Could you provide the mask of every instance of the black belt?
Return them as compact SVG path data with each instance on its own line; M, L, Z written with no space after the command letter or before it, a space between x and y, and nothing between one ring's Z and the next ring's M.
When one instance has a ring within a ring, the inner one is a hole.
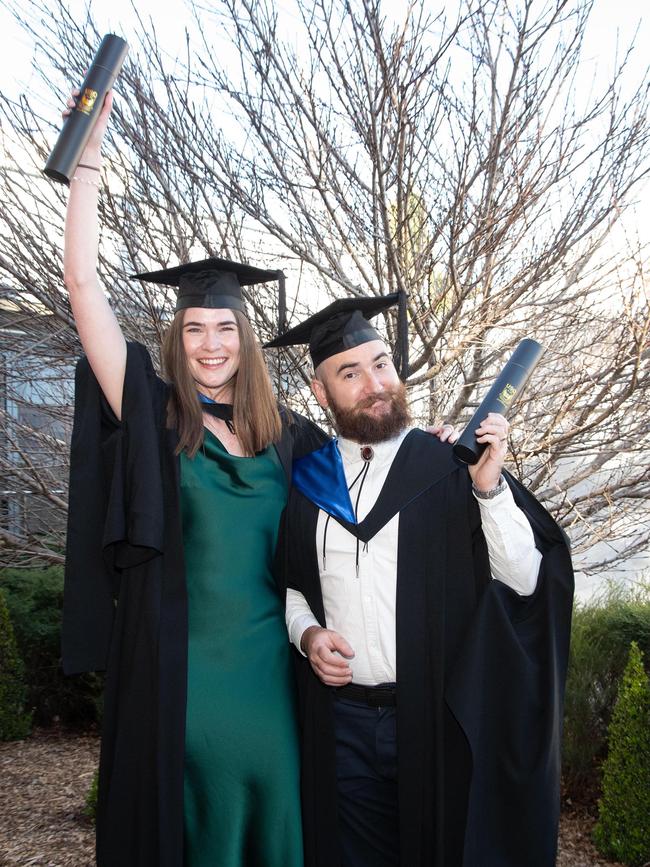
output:
M365 686L352 683L336 688L334 691L336 697L367 705L371 707L392 707L396 706L396 687L387 685L381 686Z

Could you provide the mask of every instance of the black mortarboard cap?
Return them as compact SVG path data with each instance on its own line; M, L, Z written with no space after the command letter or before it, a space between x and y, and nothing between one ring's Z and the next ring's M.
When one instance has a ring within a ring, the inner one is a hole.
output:
M382 339L380 335L368 320L383 311L397 304L401 293L393 293L389 295L369 298L353 298L339 299L266 344L265 348L281 347L304 344L308 344L313 364L316 369L327 358L369 341Z
M280 314L286 308L284 297L284 274L280 271L258 269L252 266L218 258L209 258L204 260L157 271L137 274L131 276L144 281L178 287L178 294L175 312L191 307L236 309L244 312L245 308L240 287L276 280L280 280Z

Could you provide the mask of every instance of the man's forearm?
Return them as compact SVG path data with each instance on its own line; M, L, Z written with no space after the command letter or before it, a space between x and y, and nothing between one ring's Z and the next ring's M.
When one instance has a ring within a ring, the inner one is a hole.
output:
M300 591L290 588L288 588L286 597L285 620L290 640L303 655L305 655L301 645L301 638L305 630L312 626L320 626L304 596Z
M478 497L483 532L487 543L492 576L506 584L523 596L531 595L535 591L542 554L535 547L534 536L526 516L515 504L511 491L506 484L505 490L492 499L482 499Z

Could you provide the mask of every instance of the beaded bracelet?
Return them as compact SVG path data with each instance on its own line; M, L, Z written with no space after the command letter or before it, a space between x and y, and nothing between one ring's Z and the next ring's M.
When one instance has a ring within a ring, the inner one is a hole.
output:
M71 178L72 181L76 181L82 183L96 187L98 190L100 187L100 182L80 177L76 175Z

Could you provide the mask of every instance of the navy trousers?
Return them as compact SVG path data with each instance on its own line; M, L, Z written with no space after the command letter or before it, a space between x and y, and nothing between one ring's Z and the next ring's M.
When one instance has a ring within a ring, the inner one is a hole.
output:
M399 867L397 775L396 709L392 707L375 708L337 697L334 702L336 743L337 788L339 811L339 836L341 847L341 867Z

